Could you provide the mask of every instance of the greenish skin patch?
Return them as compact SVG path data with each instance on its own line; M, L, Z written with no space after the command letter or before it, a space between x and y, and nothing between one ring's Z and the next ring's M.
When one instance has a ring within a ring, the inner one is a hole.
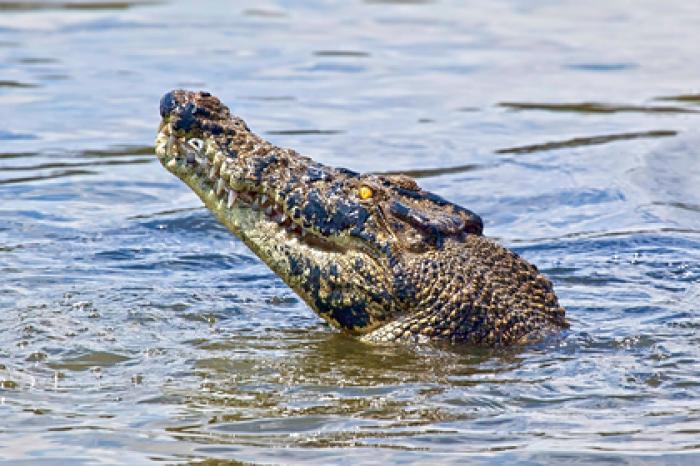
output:
M216 217L288 284L314 311L332 325L369 342L421 342L443 340L490 346L504 346L535 341L550 333L567 327L564 310L559 305L550 281L519 256L482 236L483 224L477 215L422 189L409 177L358 174L349 170L324 166L289 149L278 148L251 132L243 120L230 114L229 109L209 93L178 90L167 93L161 100L162 121L156 141L156 152L162 164L195 192Z

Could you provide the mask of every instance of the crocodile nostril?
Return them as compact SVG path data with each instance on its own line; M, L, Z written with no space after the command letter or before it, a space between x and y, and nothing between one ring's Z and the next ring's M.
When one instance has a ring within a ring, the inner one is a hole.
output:
M177 113L173 119L173 128L176 130L190 131L196 123L195 113L197 109L196 105L190 102L183 107L179 108Z
M162 118L168 117L173 110L174 110L176 106L175 91L171 91L165 94L164 94L160 101L160 114Z

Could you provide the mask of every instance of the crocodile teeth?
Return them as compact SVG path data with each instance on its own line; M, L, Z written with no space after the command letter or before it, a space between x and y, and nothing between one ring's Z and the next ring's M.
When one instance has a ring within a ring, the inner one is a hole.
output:
M205 144L205 152L208 157L213 157L217 151L218 148L216 146L211 140L207 140Z
M225 187L224 182L222 179L218 179L216 183L216 192L217 196L220 196L224 191Z
M264 194L260 197L260 203L261 205L265 205L266 204L268 200L268 196Z
M227 208L231 208L235 202L238 196L238 193L234 190L230 190L228 191Z
M156 140L156 152L160 153L165 152L167 147L169 137L164 134L160 132Z
M223 153L219 151L214 155L214 159L213 160L214 164L221 164L224 160L225 162L226 157Z
M209 173L208 175L210 179L214 179L216 176L218 170L217 169L216 165L212 165L209 171Z
M219 175L225 180L229 180L231 175L231 169L228 164L224 161L221 165L219 172Z

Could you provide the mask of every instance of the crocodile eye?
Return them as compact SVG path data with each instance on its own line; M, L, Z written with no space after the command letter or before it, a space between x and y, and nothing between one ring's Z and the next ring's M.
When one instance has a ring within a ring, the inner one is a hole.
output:
M362 200L366 200L372 198L374 194L373 190L370 187L366 186L361 186L358 190L358 195Z

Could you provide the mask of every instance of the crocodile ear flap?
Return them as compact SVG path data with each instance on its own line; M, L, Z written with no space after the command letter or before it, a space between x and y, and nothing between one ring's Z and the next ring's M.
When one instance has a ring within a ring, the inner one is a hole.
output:
M446 236L456 236L466 233L481 235L483 230L483 222L479 216L465 209L452 213L441 213L427 212L414 207L409 207L398 201L393 201L389 207L391 213L396 217L409 224L415 228L435 238Z
M463 231L467 233L472 234L479 236L483 235L483 221L480 216L469 210L461 207L459 213L464 222L464 226Z

